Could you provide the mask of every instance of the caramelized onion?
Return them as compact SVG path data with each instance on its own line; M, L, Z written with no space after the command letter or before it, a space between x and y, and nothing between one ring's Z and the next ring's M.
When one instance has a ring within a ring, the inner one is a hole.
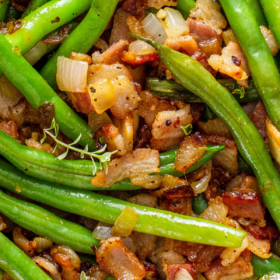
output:
M36 252L41 252L46 250L50 248L53 244L51 240L49 238L45 237L36 237L32 240L35 242L36 242Z
M36 247L36 243L28 240L22 233L22 231L20 227L15 227L13 231L13 240L15 244L29 256L33 256L34 254L34 248Z
M58 270L55 265L48 260L42 257L37 256L32 258L32 260L42 268L50 275L53 280L60 280L62 279L60 273L59 274Z

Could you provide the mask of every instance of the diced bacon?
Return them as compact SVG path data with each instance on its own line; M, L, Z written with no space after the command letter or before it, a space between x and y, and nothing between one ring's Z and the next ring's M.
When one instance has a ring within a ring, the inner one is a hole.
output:
M120 41L110 46L104 53L100 54L100 52L94 52L92 55L92 62L95 64L103 64L101 63L107 64L111 64L120 63L121 61L121 56L122 52L127 51L129 42L125 40L120 40Z
M175 147L179 146L179 144L183 141L184 137L182 136L178 137L173 137L162 139L158 139L152 138L151 143L151 147L152 149L156 149L160 151L161 152L169 150Z
M175 280L176 277L176 273L181 269L185 270L192 276L193 280L197 279L196 278L196 272L195 267L191 264L174 264L168 265L164 264L163 267L163 269L167 277L167 280Z
M142 2L137 0L126 0L122 3L121 7L123 10L127 12L131 15L139 17L143 13L144 5L142 5Z
M18 127L16 121L12 120L10 121L0 121L0 129L12 137L17 140L19 138Z
M67 95L68 97L71 101L74 108L79 112L83 113L87 115L91 112L95 110L94 109L91 103L91 100L88 92L67 92Z
M266 127L266 119L267 113L264 105L263 102L259 101L253 112L250 114L250 118L251 120L258 130L262 137L266 137L267 136Z
M182 36L178 38L167 38L166 42L165 40L165 45L177 51L183 52L189 55L193 55L198 49L198 46L196 42L192 36L188 35L184 36Z
M264 240L266 239L271 240L277 239L280 237L280 233L278 229L276 227L272 226L258 227L260 226L254 225L250 225L246 227L246 229L254 238Z
M127 18L126 22L129 28L130 32L141 36L146 38L150 38L151 39L150 35L145 31L142 25L141 20L132 15L129 15ZM131 0L133 1L135 0Z
M200 62L201 65L210 73L215 77L217 73L216 70L215 70L210 66L208 62L207 57L205 54L200 51L196 51L191 57L199 62Z
M126 279L135 280L141 280L145 277L146 273L144 266L138 259L133 252L130 251L125 245L119 237L113 237L106 240L100 241L100 247L95 250L96 258L97 263L99 264L101 269L108 273L112 275L118 280L128 280Z
M158 272L155 265L145 261L141 261L141 262L144 266L146 271L146 274L145 279L148 280L156 280L157 278Z
M154 61L159 58L158 54L156 53L147 54L143 55L135 55L134 53L130 52L123 52L121 55L121 59L125 62L131 65L139 65L148 62Z
M181 142L180 147L175 158L175 163L174 161L175 169L178 171L182 173L187 171L191 166L192 165L198 161L205 152L205 150L201 150L198 148L202 147L206 147L206 140L201 136L199 132L196 133L190 136L185 137L183 142Z
M249 232L246 236L248 240L248 247L247 247L251 252L260 257L265 259L271 257L272 254L268 252L270 252L270 241L268 240L262 240L254 238Z
M223 203L227 205L229 209L229 211L228 215L232 217L246 218L255 219L264 219L265 210L264 209L262 205L259 197L256 192L253 191L249 192L243 193L236 191L232 191L234 192L224 192L222 196L223 202Z
M177 4L177 0L170 0L172 1L168 0L147 0L147 6L150 7L157 9L160 9L165 6L176 6Z

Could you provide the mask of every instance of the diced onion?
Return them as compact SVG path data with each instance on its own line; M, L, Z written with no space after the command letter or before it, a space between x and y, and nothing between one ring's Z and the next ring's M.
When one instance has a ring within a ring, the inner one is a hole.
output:
M160 20L154 14L150 13L142 22L142 25L145 31L151 36L153 40L161 44L165 44L164 43L167 38L167 35L164 26Z
M95 110L99 115L111 107L115 105L116 101L115 93L114 91L114 87L110 81L110 80L106 79L102 79L93 84L90 84L88 88L88 92L90 96L91 102Z
M161 20L165 28L168 37L178 38L180 36L189 34L189 28L181 13L177 10L168 7L163 10L166 12L166 16L163 18Z
M176 272L175 276L175 280L193 280L192 276L190 274L187 270L181 268Z
M46 250L50 248L53 244L51 240L49 238L45 237L36 237L32 240L35 242L36 242L36 249L35 247L36 252L41 252Z
M261 278L259 279L262 280L276 280L280 279L280 273L277 273L273 272L265 275Z
M138 40L137 40L130 43L129 48L129 52L131 52L135 54L136 55L145 55L153 53L156 53L156 51L153 47L146 43L142 41Z
M92 234L92 237L100 240L105 240L114 236L111 234L112 226L112 225L101 222L99 222L94 230Z
M136 224L138 220L138 216L134 209L130 207L125 207L122 211L120 215L115 222L111 232L114 236L128 236L132 233L133 229Z
M42 257L37 256L31 259L37 264L46 271L47 271L49 275L50 275L53 280L61 280L61 276L56 266L50 261Z
M87 82L88 63L81 61L77 61L66 58L62 56L60 56L57 60L57 71L56 78L58 86L61 91L74 92L86 92Z
M48 48L48 47L44 42L40 41L37 44L25 54L24 57L29 63L29 64L33 65L41 59L46 52Z
M0 78L0 93L2 93L7 97L15 100L13 105L11 104L7 105L7 103L5 106L13 107L23 96L17 88L10 82L6 76L2 75ZM3 109L5 109L0 106L1 110Z

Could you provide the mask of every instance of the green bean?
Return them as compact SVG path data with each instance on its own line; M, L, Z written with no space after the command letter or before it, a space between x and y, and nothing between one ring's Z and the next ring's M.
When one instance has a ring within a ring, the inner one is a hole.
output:
M4 21L6 17L7 11L9 6L9 2L11 1L8 0L0 0L0 21Z
M92 151L96 150L95 143L92 137L92 132L86 123L56 94L38 73L22 56L17 53L9 42L0 34L0 70L2 70L7 78L17 87L35 109L38 110L40 106L47 102L54 104L55 111L54 116L62 132L73 140L77 139L81 133L81 140L78 142L83 146L88 146Z
M146 89L150 90L152 94L161 98L176 99L183 99L187 103L202 103L203 100L188 90L180 84L177 83L173 80L161 80L154 78L146 78ZM240 103L244 103L261 100L257 90L254 85L253 81L249 79L249 87L245 91L245 95L241 99L239 94L233 94L233 97ZM218 79L217 81L231 92L232 92L240 87L235 80L231 79Z
M198 215L202 214L208 206L208 199L207 201L205 193L202 193L198 196L193 198L192 201L192 208L194 212Z
M181 173L177 171L174 167L174 161L164 164L166 165L161 165L160 167L161 173L160 171L161 176L168 175L177 176L175 177L180 177L190 173L196 170L204 165L208 162L216 155L221 151L225 149L225 146L223 145L216 145L218 146L212 145L206 145L209 147L213 148L213 149L206 151L206 153L194 164L184 173ZM174 158L175 160L175 155Z
M78 252L90 254L94 254L91 248L92 245L99 245L99 240L93 238L90 230L82 226L58 217L45 209L34 204L17 199L6 194L2 191L0 191L0 212L9 218L14 222L20 226L33 232L38 235L47 237L57 244L69 246L74 250Z
M238 0L234 1L228 0L220 0L220 4L221 4L233 31L241 46L247 60L250 71L256 87L257 88L266 108L268 114L272 122L279 131L280 129L280 79L278 70L275 64L269 48L261 32L258 24L246 1L247 0Z
M260 278L265 275L271 272L275 272L280 273L280 258L276 255L273 254L270 258L266 259L261 258L253 254L252 263L252 264L254 268L254 276L257 276L255 277Z
M56 53L55 53L41 70L40 73L44 79L48 82L51 87L57 88L56 78L57 64L57 57L62 56L69 57L72 51L73 52L87 53L102 34L111 18L115 10L118 0L93 0L89 11L87 15L79 25L65 41L60 47Z
M7 272L14 280L39 280L37 279L44 280L51 280L51 278L41 269L21 250L11 241L2 233L0 231L0 242L1 246L0 255L0 268Z
M263 8L264 13L269 25L270 30L272 31L279 46L280 44L280 20L279 1L277 0L260 0L260 2Z
M177 6L175 8L180 11L184 18L187 19L190 13L191 12L189 11L195 7L195 1L193 0L178 0L177 2Z
M0 176L1 186L13 192L20 191L21 195L65 211L94 219L100 221L113 224L123 209L127 206L132 207L136 212L138 216L138 221L134 228L135 231L141 232L174 239L218 246L231 247L239 247L246 233L243 231L219 224L213 222L148 207L134 204L110 197L87 191L83 191L65 187L57 187L56 185L28 177L10 165L0 160Z
M203 109L200 119L200 120L204 122L208 122L208 120L212 120L216 118L217 118L217 116L211 109L208 105L205 105L204 111Z
M22 14L22 18L26 17L28 15L33 11L40 7L46 3L50 1L51 0L31 0L24 12Z
M214 78L200 63L186 55L175 51L167 47L150 40L134 34L133 36L150 44L158 51L159 56L166 67L174 76L177 81L204 100L204 101L217 115L228 126L240 152L243 157L253 170L258 180L259 187L266 205L277 225L280 229L280 180L279 175L273 164L272 160L264 142L258 131L244 111L232 95L222 86ZM220 1L225 3L225 0Z
M260 4L259 0L246 0L259 26L268 26L267 21L265 17L264 13Z
M254 173L252 169L243 158L240 154L239 152L237 158L237 159L239 167L239 170L243 172L247 172L249 174L253 176L254 174Z

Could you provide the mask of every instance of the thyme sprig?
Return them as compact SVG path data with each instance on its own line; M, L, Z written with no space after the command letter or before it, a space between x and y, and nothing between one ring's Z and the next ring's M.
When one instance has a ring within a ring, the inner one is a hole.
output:
M59 160L65 159L70 149L79 153L81 158L84 158L85 154L91 158L93 165L93 176L96 174L97 168L94 158L99 160L101 169L104 168L104 169L107 174L108 170L108 164L110 161L112 153L113 154L117 152L118 151L108 152L103 153L106 149L107 145L106 145L102 148L97 151L91 152L88 151L88 146L86 146L84 150L74 147L80 140L82 135L80 134L78 138L73 142L71 144L67 144L59 140L57 137L59 133L59 126L56 122L54 118L49 129L45 129L43 130L44 134L44 137L40 140L41 144L42 144L46 141L47 135L51 137L56 143L55 150L54 148L53 154L55 151L59 146L60 145L66 148L66 151L62 154L57 157L58 161Z

